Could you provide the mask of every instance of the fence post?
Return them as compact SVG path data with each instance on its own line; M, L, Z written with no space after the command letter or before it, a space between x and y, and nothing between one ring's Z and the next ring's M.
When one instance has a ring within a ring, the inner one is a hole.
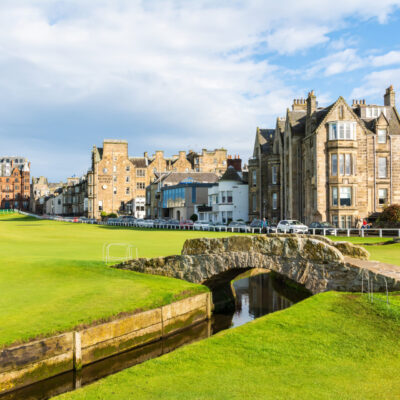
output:
M382 237L382 229L379 229L379 237Z

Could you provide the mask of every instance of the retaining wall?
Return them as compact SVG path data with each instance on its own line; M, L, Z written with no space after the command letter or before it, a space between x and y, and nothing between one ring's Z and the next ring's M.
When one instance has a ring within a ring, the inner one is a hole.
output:
M211 317L211 293L203 293L155 309L125 317L77 331L68 332L55 336L0 350L0 393L16 389L74 369L78 370L83 366L105 358L168 336Z

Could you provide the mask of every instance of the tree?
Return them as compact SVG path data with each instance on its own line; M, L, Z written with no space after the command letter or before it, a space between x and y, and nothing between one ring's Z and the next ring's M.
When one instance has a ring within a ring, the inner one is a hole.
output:
M190 218L193 222L196 222L198 219L198 215L196 214L192 214Z

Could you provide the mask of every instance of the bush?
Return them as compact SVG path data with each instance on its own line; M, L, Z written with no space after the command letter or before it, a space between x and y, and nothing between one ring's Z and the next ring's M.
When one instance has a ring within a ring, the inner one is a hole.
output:
M198 219L198 215L196 214L192 214L190 218L193 222L196 222Z
M109 213L108 216L108 218L117 218L118 217L116 213Z
M384 210L379 217L377 221L379 225L391 227L398 226L400 223L400 205L398 204L394 204L385 208Z

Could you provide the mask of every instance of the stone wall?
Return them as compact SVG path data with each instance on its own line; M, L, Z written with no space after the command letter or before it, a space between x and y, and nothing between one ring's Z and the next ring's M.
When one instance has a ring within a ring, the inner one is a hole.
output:
M115 320L79 330L6 348L0 351L0 394L21 387L34 383L73 369L78 370L84 366L105 358L171 335L181 330L211 317L211 293L203 293L148 311L120 318Z
M358 265L349 262L348 256L362 258L368 257L368 253L360 247L351 244L335 243L326 238L292 235L259 235L257 236L232 236L228 238L192 239L186 241L182 251L182 255L159 258L133 260L117 265L116 268L125 269L182 279L196 283L204 283L231 269L237 269L238 273L251 268L262 268L274 271L302 285L314 294L328 290L349 291L361 291L362 286L366 284L367 275L373 282L375 291L385 290L387 281L389 290L400 290L400 281L376 272L365 270Z

